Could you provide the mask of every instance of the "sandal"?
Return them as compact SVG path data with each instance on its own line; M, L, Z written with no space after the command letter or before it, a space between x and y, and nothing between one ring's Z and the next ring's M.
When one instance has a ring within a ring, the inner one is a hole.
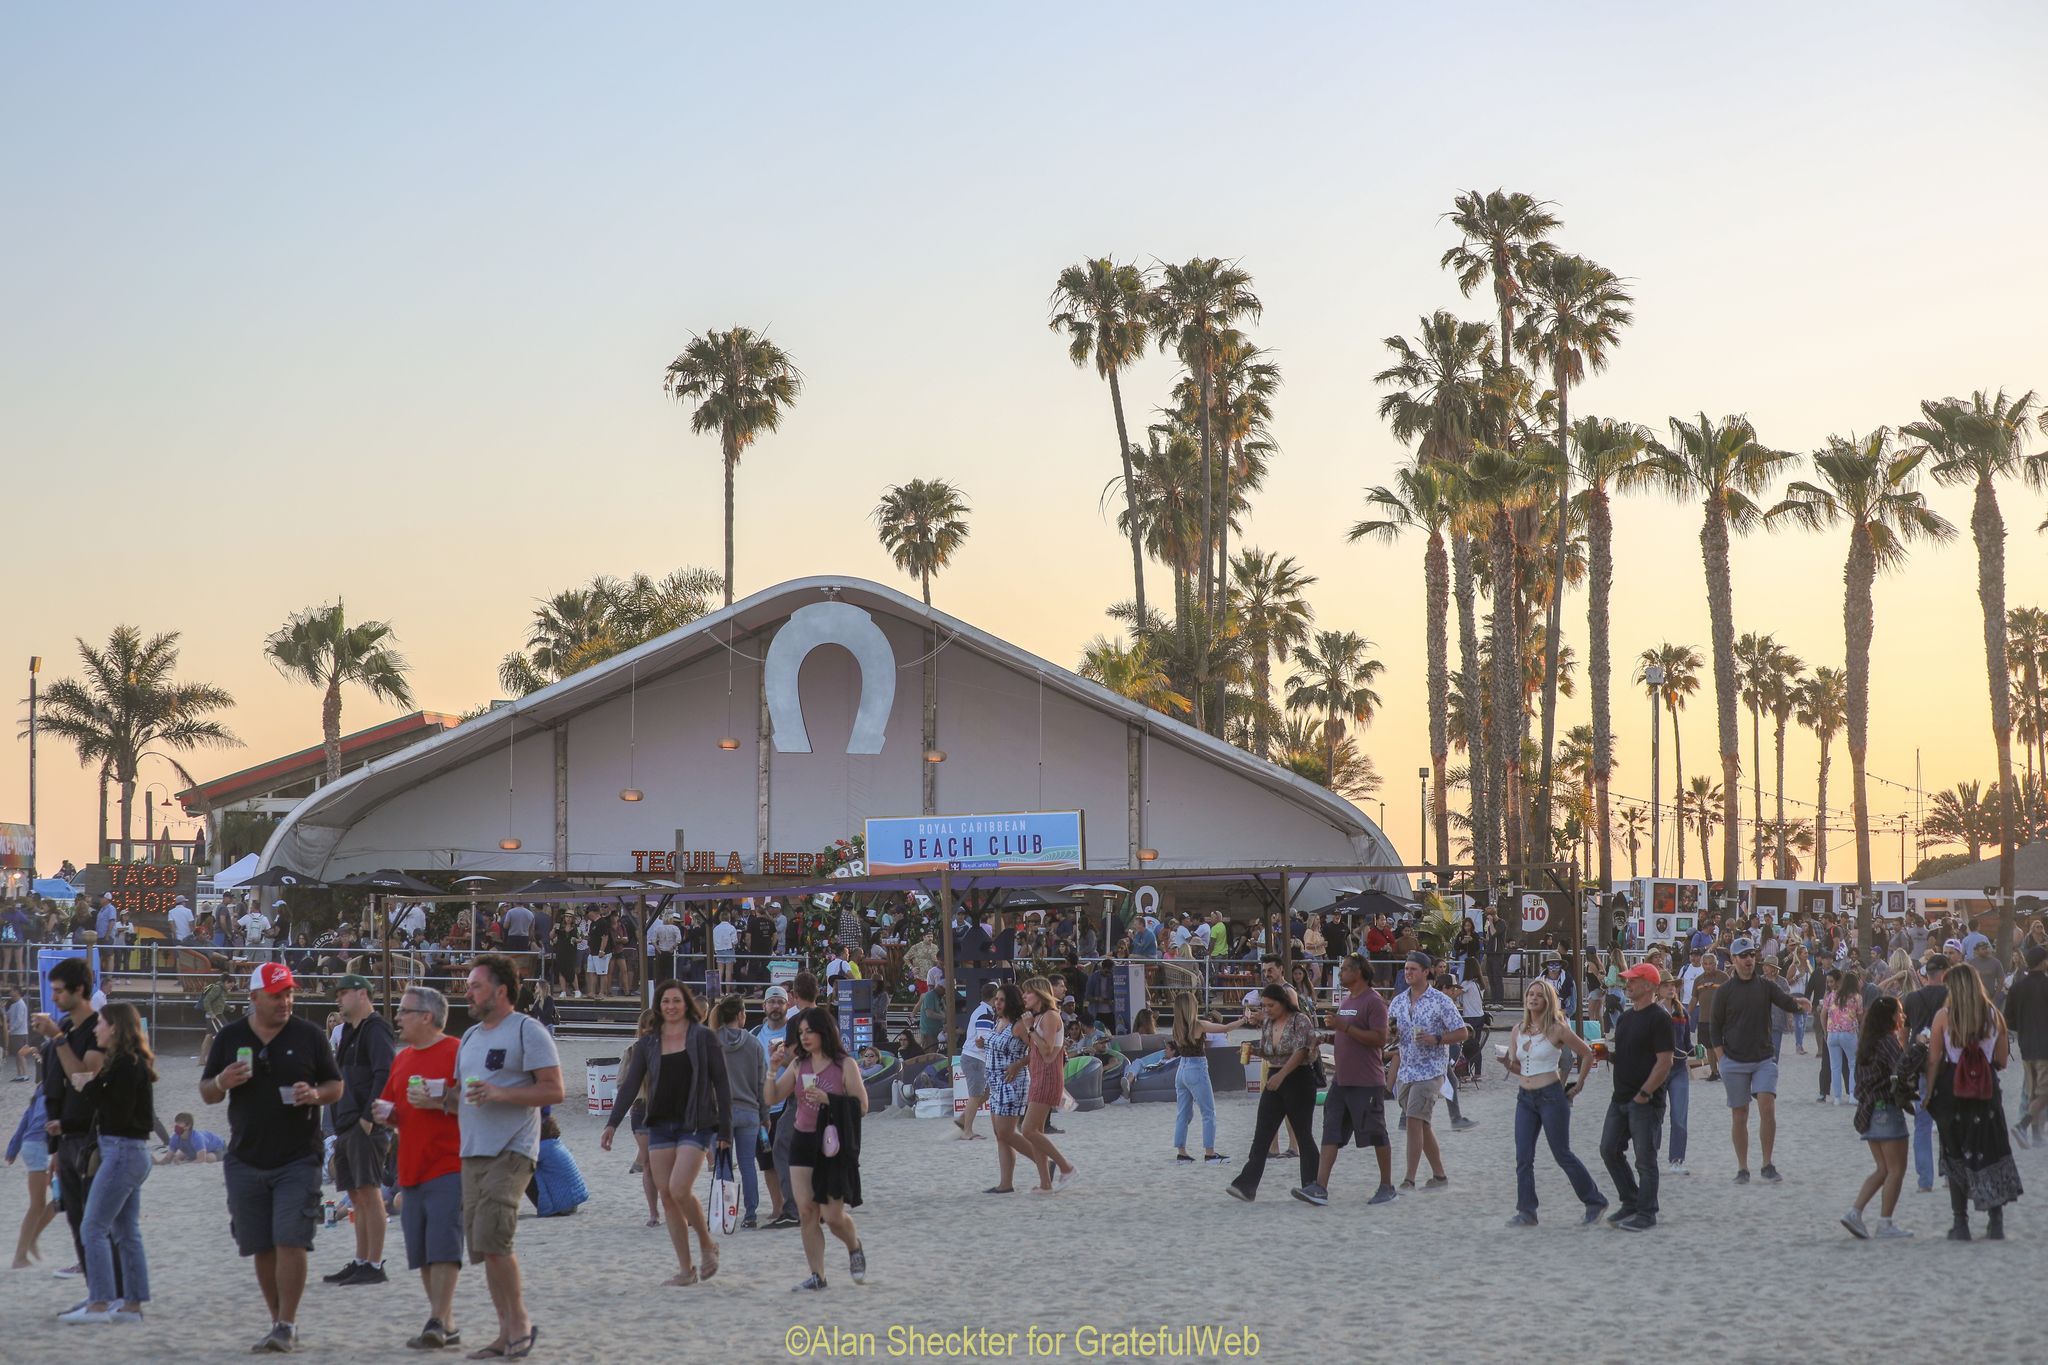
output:
M508 1359L522 1359L528 1356L536 1344L540 1333L538 1326L530 1326L529 1332L523 1337L508 1343L503 1356Z
M696 1267L691 1267L662 1282L665 1287L687 1287L697 1284L700 1277Z
M989 1187L982 1192L988 1194L995 1194L1016 1192L1014 1186L1009 1187Z
M699 1280L708 1280L716 1275L719 1264L719 1254L716 1246L707 1241L700 1246L700 1258L701 1266L698 1276Z
M469 1353L465 1358L469 1360L482 1360L498 1358L505 1358L507 1349L494 1345L487 1345Z

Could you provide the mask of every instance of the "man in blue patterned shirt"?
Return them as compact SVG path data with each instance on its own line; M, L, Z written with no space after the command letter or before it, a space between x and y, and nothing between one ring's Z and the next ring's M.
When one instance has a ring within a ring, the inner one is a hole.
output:
M1430 985L1433 960L1426 952L1410 952L1403 966L1404 989L1395 995L1389 1007L1389 1025L1399 1056L1396 1101L1405 1119L1405 1177L1400 1188L1413 1191L1420 1159L1427 1158L1432 1174L1423 1186L1425 1190L1443 1189L1449 1182L1430 1120L1449 1067L1452 1046L1462 1043L1470 1031L1450 998Z

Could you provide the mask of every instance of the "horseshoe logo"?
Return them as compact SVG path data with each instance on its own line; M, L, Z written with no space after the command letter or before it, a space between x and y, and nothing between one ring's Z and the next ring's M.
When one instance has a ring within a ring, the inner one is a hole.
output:
M802 663L815 648L824 644L838 644L851 653L859 667L861 679L860 700L846 751L850 754L880 754L885 740L886 724L896 691L895 659L886 636L866 611L844 603L828 602L804 606L793 613L771 643L765 662L765 685L776 751L787 753L811 753L812 749L802 711L799 682Z

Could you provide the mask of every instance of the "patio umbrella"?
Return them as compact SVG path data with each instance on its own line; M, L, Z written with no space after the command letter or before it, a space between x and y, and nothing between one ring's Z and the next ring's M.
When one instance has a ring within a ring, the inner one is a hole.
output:
M378 892L393 892L420 895L441 895L440 888L396 869L380 869L373 872L354 873L331 884L335 887L366 889Z
M1326 907L1326 911L1347 914L1384 915L1395 917L1415 912L1416 906L1378 890L1362 890L1343 895Z
M1025 888L1004 892L998 904L1001 909L1026 911L1059 908L1069 908L1085 904L1081 898L1062 894L1049 894L1039 888Z
M286 888L319 889L328 885L318 878L280 867L274 867L261 870L238 883L236 888Z
M589 889L558 877L543 877L525 885L514 889L510 894L516 896L555 893L572 893Z

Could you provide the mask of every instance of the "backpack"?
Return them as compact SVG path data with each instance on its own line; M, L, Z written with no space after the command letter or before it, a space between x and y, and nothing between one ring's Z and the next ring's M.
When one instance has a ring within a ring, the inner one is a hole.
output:
M1992 1100L1994 1091L1991 1068L1982 1042L1973 1042L1961 1048L1952 1076L1952 1094L1958 1100Z

